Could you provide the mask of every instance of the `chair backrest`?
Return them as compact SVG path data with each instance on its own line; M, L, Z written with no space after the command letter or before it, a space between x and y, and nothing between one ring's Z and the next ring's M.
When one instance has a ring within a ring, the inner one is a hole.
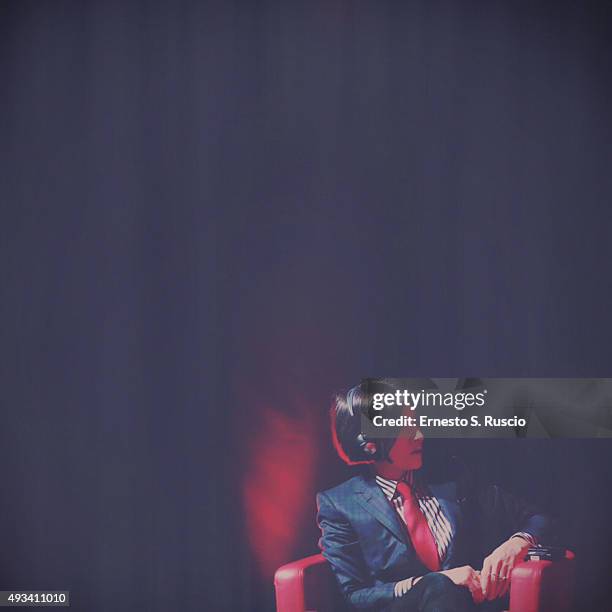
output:
M334 576L328 563L320 553L285 565L278 569L275 574L275 585L277 612L335 612L344 608L338 590Z

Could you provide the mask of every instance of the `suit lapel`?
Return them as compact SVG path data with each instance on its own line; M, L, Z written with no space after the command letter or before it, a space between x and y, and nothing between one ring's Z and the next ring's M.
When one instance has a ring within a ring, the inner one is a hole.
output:
M373 478L358 477L354 482L355 498L359 505L387 529L400 541L412 550L412 545L408 536L407 530L395 510ZM456 483L449 483L429 485L430 493L436 497L442 509L452 528L452 536L445 557L442 561L443 567L449 568L456 551L457 536L462 518L461 508L456 498Z
M398 539L405 544L409 543L406 529L395 510L373 478L369 478L359 477L355 482L354 489L358 503L369 513L384 526Z

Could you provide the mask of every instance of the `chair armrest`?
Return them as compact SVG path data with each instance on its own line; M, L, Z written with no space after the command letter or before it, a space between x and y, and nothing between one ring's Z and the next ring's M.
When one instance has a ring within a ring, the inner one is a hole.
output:
M511 576L510 599L510 605L509 612L542 612L550 610L557 612L565 612L571 609L574 579L574 554L567 550L565 559L558 561L524 561L515 566Z
M282 566L276 571L274 581L276 594L277 612L303 612L307 610L315 610L325 609L329 606L331 569L327 562L321 554L316 554Z

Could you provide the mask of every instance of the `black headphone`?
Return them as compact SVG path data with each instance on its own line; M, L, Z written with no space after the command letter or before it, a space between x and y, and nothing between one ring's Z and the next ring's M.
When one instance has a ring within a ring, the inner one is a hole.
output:
M369 460L374 461L385 458L380 451L379 446L376 442L368 439L367 435L360 431L356 438L356 442L361 451ZM348 408L350 412L351 416L355 417L353 406L354 396L358 392L360 385L358 385L350 389L347 393L346 399Z
M377 444L373 441L369 441L367 437L363 433L359 433L357 437L357 442L363 453L367 455L371 459L375 460L379 459L379 452Z

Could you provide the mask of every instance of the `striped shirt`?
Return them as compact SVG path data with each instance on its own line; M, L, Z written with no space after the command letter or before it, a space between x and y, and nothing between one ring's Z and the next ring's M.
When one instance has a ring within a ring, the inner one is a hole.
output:
M416 486L415 493L419 506L426 518L436 544L441 565L444 561L451 541L455 534L449 521L445 515L440 504L436 498L428 494L427 490ZM403 511L403 498L397 490L398 481L376 475L376 481L387 498L393 505L404 524L406 524ZM515 533L510 537L519 537L525 540L533 547L538 546L539 542L531 533L520 531ZM405 482L412 487L414 483L414 472L407 472Z
M416 486L415 494L421 510L425 516L437 547L438 554L441 564L443 563L451 541L454 536L452 527L448 519L445 515L439 502L436 498L430 495L427 490ZM398 481L385 478L377 475L376 481L389 501L392 503L403 523L406 525L403 510L404 499L397 489ZM408 485L412 486L414 480L412 472L408 472L407 476L405 480Z

